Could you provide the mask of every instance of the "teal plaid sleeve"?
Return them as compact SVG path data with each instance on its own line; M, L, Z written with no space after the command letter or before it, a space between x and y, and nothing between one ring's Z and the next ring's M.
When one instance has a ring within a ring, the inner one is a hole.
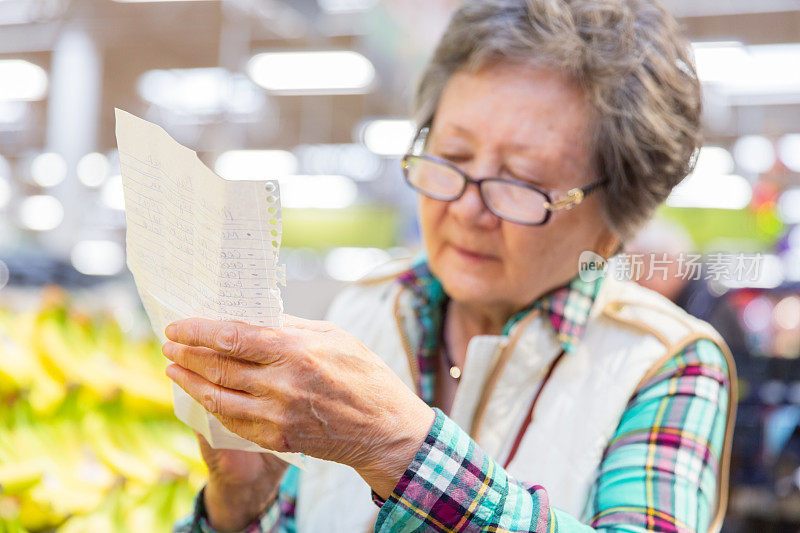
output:
M291 465L283 477L276 501L271 504L259 518L240 532L242 533L295 533L295 510L296 498L299 480L299 469ZM173 533L217 533L208 523L203 497L204 489L200 490L194 501L193 512L176 523L173 528Z
M724 439L730 382L725 358L717 346L710 341L700 340L690 345L669 361L634 394L604 455L596 481L590 494L587 516L575 517L550 506L546 487L515 480L457 425L437 409L434 424L411 464L379 512L376 532L525 531L579 533L601 530L689 532L707 530L710 521L716 494L717 474Z

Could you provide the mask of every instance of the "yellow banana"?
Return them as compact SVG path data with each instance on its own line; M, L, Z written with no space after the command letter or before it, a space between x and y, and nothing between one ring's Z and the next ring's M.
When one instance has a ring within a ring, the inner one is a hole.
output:
M99 354L80 353L73 347L67 344L61 331L51 322L46 322L41 325L34 345L40 358L49 372L55 377L70 385L85 385L102 398L110 398L118 390L117 381L119 374L113 366Z
M0 423L0 533L54 529L68 533L94 532L167 531L179 513L186 513L205 473L194 436L172 416L171 386L163 373L166 362L154 337L132 341L109 316L90 317L73 312L66 304L64 293L54 291L38 313L11 313L0 310ZM4 357L13 350L15 357Z
M36 531L51 529L63 523L67 516L57 512L52 505L28 498L22 498L20 502L19 513L19 521L25 529Z
M92 440L90 444L98 459L103 463L126 479L149 485L157 483L160 473L153 467L149 461L140 459L134 455L117 447L108 434L106 428L100 419L92 417L87 419L84 426L88 429Z
M19 494L29 489L38 483L42 478L44 471L44 467L43 462L39 459L32 459L25 461L0 465L0 493L7 495L14 495Z

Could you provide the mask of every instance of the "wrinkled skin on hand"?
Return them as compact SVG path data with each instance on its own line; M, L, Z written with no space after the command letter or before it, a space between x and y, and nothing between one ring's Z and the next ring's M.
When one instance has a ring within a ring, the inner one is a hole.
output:
M329 322L312 321L286 316L284 329L265 328L237 322L224 322L193 318L176 322L167 327L166 334L170 340L163 345L163 354L174 363L167 368L167 375L233 432L268 449L285 452L298 452L351 466L382 496L387 496L405 470L430 429L435 414L381 359L355 338Z

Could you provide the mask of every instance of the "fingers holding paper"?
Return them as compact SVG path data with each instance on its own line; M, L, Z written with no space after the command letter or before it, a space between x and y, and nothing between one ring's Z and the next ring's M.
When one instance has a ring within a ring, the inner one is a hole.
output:
M166 369L166 375L194 398L209 412L216 415L220 415L248 420L255 420L260 415L256 403L259 399L243 392L226 388L208 381L201 376L174 363Z
M169 340L163 347L164 355L175 363L168 368L167 375L232 431L268 449L299 452L352 466L381 494L388 494L411 460L430 429L435 414L381 359L355 338L328 322L312 321L287 316L283 329L271 329L234 322L222 322L194 318L171 323L165 332Z
M162 346L162 354L181 368L193 372L208 381L224 388L242 391L258 396L261 392L258 387L256 373L261 369L261 365L222 354L209 348L183 345L169 340Z
M234 322L216 321L199 318L191 318L170 323L165 330L165 334L171 341L188 346L203 347L217 351L221 354L228 355L256 363L267 364L273 362L273 354L275 350L289 348L281 344L289 340L284 336L278 334L282 330L252 326L242 322Z

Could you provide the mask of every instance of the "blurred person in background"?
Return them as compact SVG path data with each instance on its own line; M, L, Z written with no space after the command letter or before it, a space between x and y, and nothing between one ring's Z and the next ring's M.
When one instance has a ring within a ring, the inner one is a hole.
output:
M702 531L718 529L725 510L735 370L726 345L713 329L656 293L578 265L585 250L607 259L632 237L691 168L692 155L700 145L700 90L687 43L678 33L677 24L657 3L640 0L467 0L456 12L418 86L415 109L420 132L403 164L406 180L419 194L419 215L425 254L412 263L347 288L332 305L326 323L289 317L281 330L196 318L170 324L163 352L172 362L167 375L236 433L268 449L306 453L306 470L300 471L269 455L212 449L200 442L211 475L190 516L176 526L176 531L561 531L623 530Z
M641 266L634 281L645 287L666 297L690 314L707 322L723 337L734 356L737 368L741 373L745 370L749 355L744 333L735 310L723 299L724 291L714 290L705 279L706 274L701 263L697 262L697 269L688 267L695 257L699 259L700 255L695 253L695 246L688 234L679 224L661 219L653 219L625 247L626 254L641 258Z

